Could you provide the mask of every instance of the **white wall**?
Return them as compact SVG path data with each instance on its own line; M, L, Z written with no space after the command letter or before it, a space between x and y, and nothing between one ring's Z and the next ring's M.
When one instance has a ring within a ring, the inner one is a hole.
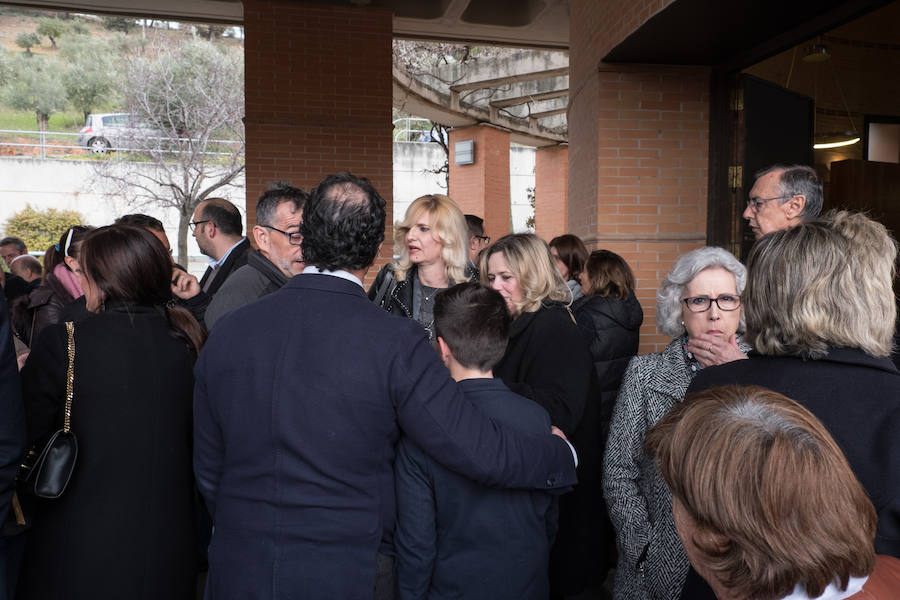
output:
M447 194L444 176L426 172L440 167L445 159L442 149L436 143L420 142L393 142L393 168L394 222L400 220L411 203L417 197L432 193ZM510 169L511 213L513 232L531 231L525 226L526 219L534 213L527 198L527 188L534 186L535 149L531 147L515 146L510 148Z
M512 228L514 233L533 232L533 230L525 225L526 220L533 215L534 211L530 204L527 194L527 189L535 187L535 147L513 146L510 149L510 179Z
M84 215L87 225L98 226L110 224L119 216L132 212L141 212L158 218L163 222L173 249L177 252L178 212L175 208L130 205L121 198L109 197L102 193L100 185L94 178L93 161L79 160L45 159L22 157L0 157L0 229L5 228L6 221L14 214L29 205L39 210L54 208L60 210L75 210ZM246 205L243 175L236 180L237 186L225 189L221 195L234 203L245 216ZM188 237L188 253L191 258L190 271L195 274L205 269L205 260L189 232ZM135 164L134 169L141 169L141 164ZM44 249L29 249L37 252Z
M93 161L31 158L27 157L0 157L0 234L9 217L29 204L38 209L76 210L85 216L86 224L100 226L112 223L118 216L132 212L142 212L163 220L173 248L177 245L178 211L173 208L128 205L123 199L107 197L95 179ZM437 144L395 142L393 146L393 170L394 220L400 220L413 199L428 193L447 193L444 176L424 171L438 168L444 161L443 152ZM533 213L527 198L526 189L534 186L535 149L528 147L510 147L511 208L513 232L527 231L525 220ZM236 186L229 188L221 194L238 206L246 220L246 204L243 175L236 180ZM205 260L190 234L188 244L192 272L203 271Z

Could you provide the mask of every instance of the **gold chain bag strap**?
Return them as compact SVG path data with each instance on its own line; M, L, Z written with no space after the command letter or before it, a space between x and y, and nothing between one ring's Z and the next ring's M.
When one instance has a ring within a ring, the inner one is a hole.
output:
M62 427L51 436L27 477L27 489L37 497L49 499L59 498L65 491L72 477L78 452L77 436L71 430L71 412L74 393L74 375L75 355L74 322L66 322L68 341L67 346L68 362L66 388L66 396Z

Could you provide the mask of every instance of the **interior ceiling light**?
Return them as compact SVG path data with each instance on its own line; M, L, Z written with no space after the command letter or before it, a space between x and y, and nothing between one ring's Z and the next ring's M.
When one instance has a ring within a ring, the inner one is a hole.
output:
M851 139L840 141L814 144L813 148L818 150L819 149L827 149L840 147L852 145L860 142L861 138L856 137Z
M810 47L808 52L801 60L808 63L823 62L829 60L831 57L829 50L824 44L815 44Z

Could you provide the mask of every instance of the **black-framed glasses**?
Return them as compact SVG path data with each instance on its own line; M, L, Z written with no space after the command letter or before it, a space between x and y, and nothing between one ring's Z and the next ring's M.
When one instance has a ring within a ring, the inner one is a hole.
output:
M758 198L750 197L747 202L747 205L754 213L759 211L760 207L767 202L774 200L783 200L793 197L790 195L783 195L769 198Z
M198 220L200 221L195 221L189 222L189 228L192 232L195 231L196 227L201 224L206 223L211 221L209 220Z
M706 312L710 309L713 302L715 302L719 309L723 311L732 311L738 309L741 305L740 296L733 294L724 294L715 298L711 298L707 296L698 296L685 298L682 300L691 312L698 313Z
M288 240L291 245L300 246L302 242L303 237L300 232L290 232L284 231L272 226L268 225L262 225L265 227L286 235L288 238Z
M479 240L485 244L490 244L491 239L490 236L480 235L475 235L474 237Z

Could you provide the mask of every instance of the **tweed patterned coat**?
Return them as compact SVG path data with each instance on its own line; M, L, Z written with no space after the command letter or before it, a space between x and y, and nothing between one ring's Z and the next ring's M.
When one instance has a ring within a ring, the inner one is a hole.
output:
M646 432L683 398L692 376L682 348L687 336L681 336L670 343L662 352L634 357L627 367L613 413L604 461L603 488L611 519L616 531L619 560L615 577L614 596L616 600L659 600L678 599L690 566L675 528L671 508L671 494L655 466L645 455L643 447ZM643 559L643 570L637 564Z

